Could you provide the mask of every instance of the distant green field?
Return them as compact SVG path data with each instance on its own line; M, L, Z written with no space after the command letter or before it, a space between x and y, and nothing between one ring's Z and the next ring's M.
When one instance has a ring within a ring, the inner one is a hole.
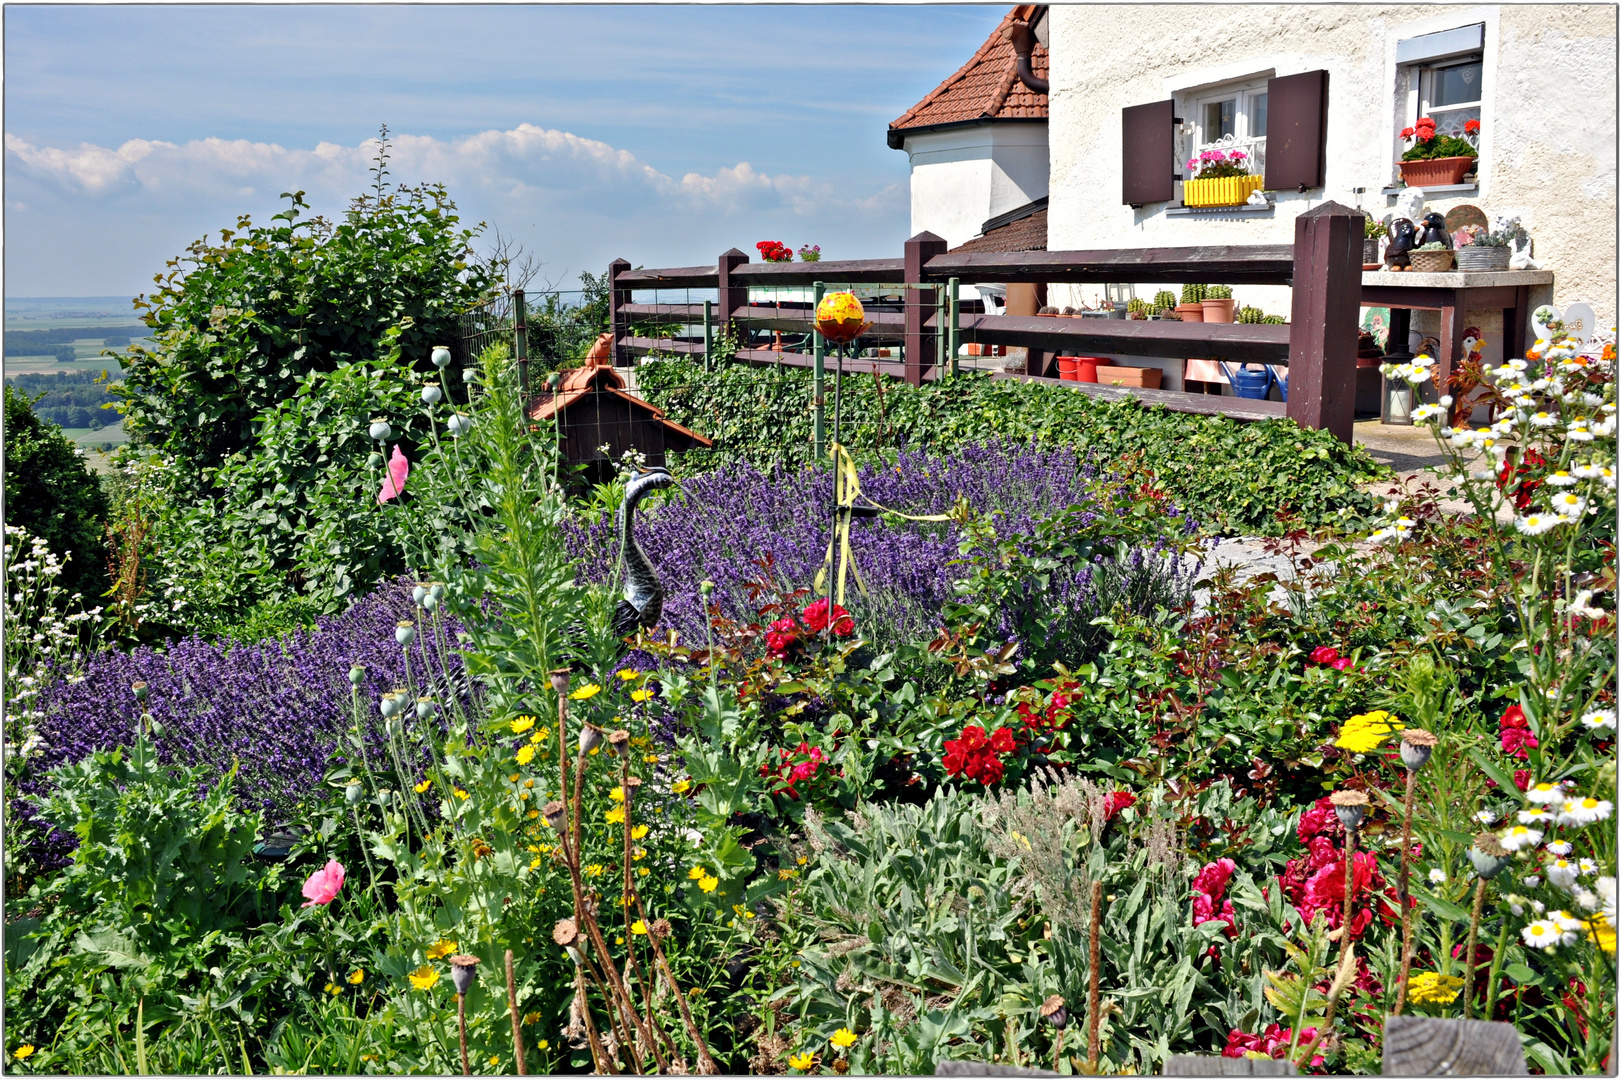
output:
M129 442L129 437L121 422L117 425L94 430L83 428L65 428L62 433L85 451L85 458L92 468L105 473L112 472L111 453ZM113 451L104 451L101 447L110 443Z

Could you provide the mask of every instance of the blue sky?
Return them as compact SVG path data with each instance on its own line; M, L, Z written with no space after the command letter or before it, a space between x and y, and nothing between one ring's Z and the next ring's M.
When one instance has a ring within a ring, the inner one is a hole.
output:
M9 6L5 7L5 267L7 296L133 295L190 242L250 212L261 221L277 211L280 191L304 188L317 211L334 214L365 187L378 124L388 122L395 140L391 180L446 182L466 219L489 221L545 263L543 275L571 289L581 269L601 270L616 255L645 266L704 264L734 244L752 253L755 240L821 244L825 258L895 255L909 231L906 157L885 144L885 126L966 60L998 23L1006 5L788 6Z

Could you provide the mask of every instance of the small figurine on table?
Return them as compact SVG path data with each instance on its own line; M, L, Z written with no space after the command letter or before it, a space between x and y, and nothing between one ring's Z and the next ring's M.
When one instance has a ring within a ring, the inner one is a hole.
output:
M1384 263L1392 270L1406 269L1410 264L1409 252L1418 246L1416 229L1412 220L1398 216L1389 223L1390 238L1385 248Z

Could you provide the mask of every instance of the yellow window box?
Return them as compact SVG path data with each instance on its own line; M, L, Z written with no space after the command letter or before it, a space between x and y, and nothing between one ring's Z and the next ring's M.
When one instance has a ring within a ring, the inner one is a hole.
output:
M1244 204L1252 193L1261 189L1264 177L1253 175L1234 177L1224 177L1208 179L1192 179L1183 182L1183 204L1187 206L1224 206Z

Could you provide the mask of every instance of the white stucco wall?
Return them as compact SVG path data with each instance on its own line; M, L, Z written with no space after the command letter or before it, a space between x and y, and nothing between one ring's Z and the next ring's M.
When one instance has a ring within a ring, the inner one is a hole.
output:
M1519 212L1536 241L1536 257L1556 274L1554 303L1589 302L1604 324L1616 319L1617 7L1605 5L1447 6L1351 5L1233 5L1209 6L1054 5L1050 10L1052 43L1050 114L1051 163L1049 249L1292 242L1295 216L1327 198L1383 216L1395 203L1379 191L1393 183L1402 127L1412 122L1397 91L1396 41L1471 23L1484 23L1480 188L1477 194L1431 199L1431 209L1470 202L1488 213ZM1330 71L1326 187L1304 193L1278 191L1272 216L1223 219L1167 217L1165 203L1134 209L1121 203L1121 108L1172 97L1185 117L1187 94L1203 86L1268 73L1280 76L1318 69ZM1287 315L1287 289L1250 286L1234 288L1240 302ZM1082 288L1075 299L1092 299L1098 288Z
M985 220L1048 195L1049 165L1047 125L1034 123L990 123L906 136L904 143L911 167L911 233L931 231L955 246L975 237Z

